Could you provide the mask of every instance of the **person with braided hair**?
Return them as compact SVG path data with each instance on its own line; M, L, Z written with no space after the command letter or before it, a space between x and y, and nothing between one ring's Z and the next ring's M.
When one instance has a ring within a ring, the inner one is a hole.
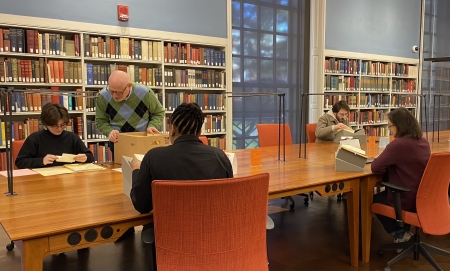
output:
M170 118L169 137L172 145L164 147L159 147L149 150L145 155L141 163L137 159L133 159L130 164L133 171L132 176L132 188L130 194L135 209L141 213L148 213L153 209L152 204L152 195L151 184L153 180L200 180L224 178L233 178L233 172L231 163L226 154L221 149L203 144L199 138L204 120L203 112L196 103L182 103L175 110Z

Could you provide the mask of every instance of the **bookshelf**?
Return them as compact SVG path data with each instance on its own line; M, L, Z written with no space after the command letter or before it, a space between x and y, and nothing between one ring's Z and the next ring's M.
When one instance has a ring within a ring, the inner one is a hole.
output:
M96 26L91 33L85 29L63 29L48 27L31 27L19 24L9 25L0 22L0 87L19 89L47 89L65 91L78 91L85 94L89 91L93 97L79 97L38 94L29 96L19 92L13 102L17 105L13 113L13 121L23 125L21 135L15 135L15 139L22 139L32 132L28 126L28 119L38 119L42 105L51 101L63 104L69 111L72 124L71 130L78 134L87 145L103 146L108 141L106 137L98 133L95 126L95 92L105 88L110 73L115 70L123 70L130 74L131 81L145 85L154 91L166 111L166 118L159 130L167 134L167 122L174 109L182 102L197 102L202 108L205 115L205 124L202 134L208 137L210 145L226 149L228 143L231 147L231 129L227 131L227 120L231 124L231 112L227 105L226 93L231 87L226 76L229 64L228 42L219 41L215 43L208 39L203 44L198 37L189 38L186 34L167 33L164 37L160 32L154 38L145 31L121 31L126 34L118 34L117 31L103 32L96 31Z
M317 98L317 111L323 114L330 110L333 104L340 100L346 100L350 107L349 122L353 128L363 128L368 136L389 136L389 131L387 125L387 114L392 110L399 107L405 107L413 113L417 118L420 114L419 110L420 97L416 96L418 92L417 82L418 76L418 60L375 55L369 55L347 52L325 50L323 60L323 67L318 78L317 86L324 95Z

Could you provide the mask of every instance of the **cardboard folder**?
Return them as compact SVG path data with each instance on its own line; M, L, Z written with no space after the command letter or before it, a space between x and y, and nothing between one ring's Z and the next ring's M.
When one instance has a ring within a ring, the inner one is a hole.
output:
M345 171L358 172L363 171L367 161L367 157L364 152L360 149L355 148L347 145L343 145L338 148L336 153L335 162L335 167L336 171Z

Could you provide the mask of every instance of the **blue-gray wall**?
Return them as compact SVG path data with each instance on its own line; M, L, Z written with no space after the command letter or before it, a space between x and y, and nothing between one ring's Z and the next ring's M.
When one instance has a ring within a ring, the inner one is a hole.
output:
M117 18L117 4L129 5L130 20L125 26L155 30L193 34L223 38L227 38L227 13L226 0L114 0L41 0L0 0L0 13L38 17L110 25L119 25Z
M411 49L413 45L419 46L420 38L421 0L326 0L326 20L325 49L356 52L372 54L385 55L410 58L419 58L419 53L412 53Z

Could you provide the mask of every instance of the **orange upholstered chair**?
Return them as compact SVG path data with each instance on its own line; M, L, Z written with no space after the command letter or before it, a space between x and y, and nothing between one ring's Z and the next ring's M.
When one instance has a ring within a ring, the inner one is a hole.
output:
M316 137L315 132L317 127L317 123L312 123L310 124L306 124L306 131L307 135L308 143L314 143L316 141Z
M414 251L414 259L419 260L419 252L437 270L442 270L428 252L436 253L445 256L450 257L450 252L438 248L424 243L420 242L419 227L425 234L432 235L444 235L450 233L450 211L448 197L448 189L450 181L450 152L444 153L435 153L431 155L423 175L417 192L416 201L416 206L417 212L401 211L401 192L409 191L407 189L387 183L381 183L394 192L395 207L393 207L378 203L373 204L371 207L372 212L378 214L395 219L399 227L406 223L416 227L414 238L410 242L381 245L378 252L382 254L384 250L404 249L403 251L387 263L385 270L390 270L390 266L410 253Z
M199 136L199 139L204 143L202 144L208 145L208 140L206 136Z
M15 165L15 161L17 157L19 152L23 145L25 140L18 140L16 141L12 141L12 161L14 165L14 169L18 169L17 168Z
M266 246L266 226L269 177L269 173L237 178L194 181L152 181L153 209L157 271L190 270L195 271L199 270L230 271L238 270L255 271L261 271L268 270L268 266Z
M278 124L257 124L258 138L260 147L278 146L279 126ZM285 137L283 137L283 125L281 125L280 134L280 140L282 147L285 140L286 145L292 145L292 137L289 124L285 124L284 127L285 133ZM291 202L290 207L292 210L295 206L295 201L289 196L284 198ZM309 198L307 194L299 194L305 197L304 201L305 205L309 203Z
M258 137L259 141L259 146L261 147L278 146L278 137L279 125L277 124L257 124ZM284 126L286 142L286 145L292 145L292 138L289 124L285 124ZM282 146L284 142L283 133L283 125L281 125L280 136L281 140L281 144Z

